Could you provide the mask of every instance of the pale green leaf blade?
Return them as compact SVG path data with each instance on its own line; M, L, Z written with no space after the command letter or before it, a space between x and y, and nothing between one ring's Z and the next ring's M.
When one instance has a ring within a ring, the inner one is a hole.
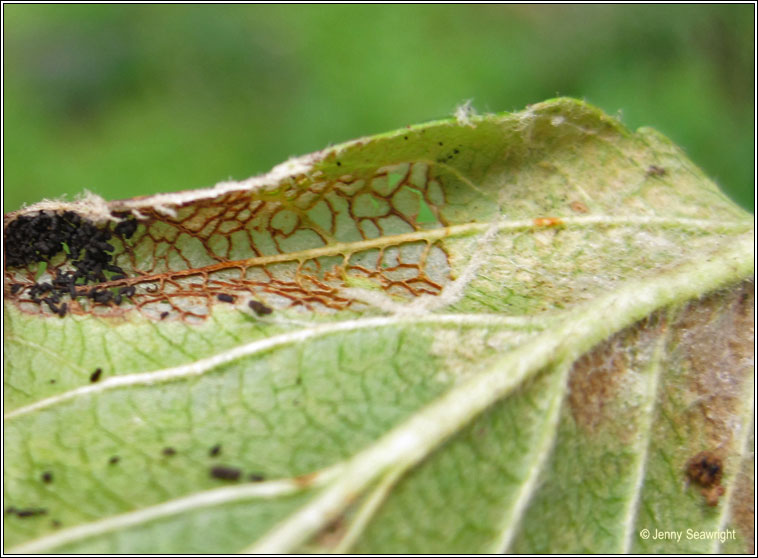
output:
M461 112L457 119L421 125L340 145L281 165L267 175L210 189L106 203L92 196L78 205L49 202L7 216L4 325L5 550L19 552L182 552L295 551L423 552L707 552L749 549L751 515L741 497L751 469L753 220L724 196L674 145L651 129L632 132L585 103L559 98L514 114L478 116ZM60 280L76 258L86 259L73 236L41 267L20 252L39 254L57 235L30 228L40 211L64 217L93 237L108 229L112 248L104 257L117 267L41 294L33 285ZM688 480L687 462L706 449L722 462L723 478L707 488ZM698 532L734 532L729 540L685 539L688 527ZM684 533L680 541L640 538L640 529ZM210 472L220 464L240 473L235 481Z

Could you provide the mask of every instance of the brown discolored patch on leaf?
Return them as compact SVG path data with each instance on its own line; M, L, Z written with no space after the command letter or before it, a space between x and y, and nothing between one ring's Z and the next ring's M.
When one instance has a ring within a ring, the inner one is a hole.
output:
M606 402L617 394L620 377L626 372L627 366L623 353L614 354L612 347L604 346L593 350L579 359L575 364L571 373L569 385L569 400L571 411L575 421L582 427L592 430L604 419L609 418L605 406Z
M679 371L680 379L666 387L670 390L683 390L683 395L669 394L680 399L685 407L679 418L678 429L696 439L700 439L703 446L711 448L728 460L737 433L735 429L740 428L745 381L751 377L754 363L753 347L754 339L754 306L753 283L752 279L731 289L714 293L685 307L675 323L669 351L672 368Z
M333 553L338 550L340 545L348 535L351 529L355 527L355 522L358 514L360 513L358 507L364 499L359 498L357 494L353 493L348 498L348 503L345 509L333 519L329 523L313 536L307 544L300 549L301 553L312 554L324 554Z
M665 333L666 324L661 314L657 313L632 327L620 332L596 347L576 361L570 374L568 400L570 409L575 422L582 428L592 432L603 426L610 426L616 434L624 438L633 435L636 429L634 423L624 419L624 414L637 408L634 403L627 408L627 396L634 391L633 386L640 378L640 374L649 363L658 337Z
M690 479L700 485L707 488L715 485L720 484L723 473L723 462L719 456L709 451L704 451L691 458L687 465L687 474Z
M343 514L331 522L314 537L313 541L316 547L325 551L335 548L340 543L347 531L347 523Z
M294 482L299 486L304 488L310 486L317 476L317 473L313 472L309 473L295 477Z
M721 483L724 468L722 459L716 454L709 451L704 451L699 453L688 461L686 469L687 475L691 481L701 486L701 492L709 506L716 506L720 498L724 494L725 490Z
M583 202L579 201L573 201L570 203L570 207L574 212L578 213L582 213L584 214L589 212L589 208Z
M163 205L146 197L101 204L97 221L71 210L72 204L66 204L67 211L36 211L32 208L5 216L5 231L10 231L14 257L5 261L5 293L24 311L48 316L61 315L61 301L66 300L65 313L119 316L135 309L157 321L168 314L188 320L205 319L214 304L246 304L251 298L275 309L299 306L309 310L332 311L363 304L340 294L352 279L372 282L392 296L408 299L422 295L437 295L451 279L448 255L439 237L426 239L423 232L447 226L441 212L446 199L441 177L436 176L430 164L416 162L366 170L364 174L326 178L319 173L295 175L263 188L229 188L211 196L180 193ZM48 284L54 287L59 282L54 298L41 305L35 285ZM81 259L87 259L87 277L72 278ZM66 223L65 235L52 231L51 224ZM63 247L77 241L75 255ZM89 244L101 251L89 257ZM40 278L38 261L47 265ZM32 243L23 241L27 233L34 236Z
M748 548L744 549L746 553L751 554L755 553L755 511L754 506L755 502L754 465L754 457L751 452L749 458L744 458L740 472L736 477L731 497L731 504L730 517L731 521L739 530L746 542Z
M714 507L718 505L721 497L725 494L725 489L722 485L718 484L713 486L709 488L703 488L701 491L705 499L706 504L709 506Z
M563 220L557 217L542 217L540 218L535 218L534 223L535 227L552 227L559 226L563 224Z

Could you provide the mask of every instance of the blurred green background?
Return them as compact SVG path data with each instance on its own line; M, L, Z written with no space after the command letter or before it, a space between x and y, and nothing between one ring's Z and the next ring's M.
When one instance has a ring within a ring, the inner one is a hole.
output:
M327 6L4 5L4 211L48 197L73 196L86 188L110 199L207 186L228 178L240 179L263 172L284 159L354 138L451 115L458 104L470 98L478 112L513 111L559 94L582 98L616 115L631 129L649 124L674 139L736 202L752 210L754 197L754 48L753 5L471 6Z

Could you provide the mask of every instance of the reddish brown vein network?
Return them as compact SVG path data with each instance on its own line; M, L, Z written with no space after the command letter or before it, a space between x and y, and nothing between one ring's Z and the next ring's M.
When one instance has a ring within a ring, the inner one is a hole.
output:
M445 201L442 187L424 162L386 167L364 176L345 176L327 182L303 176L272 191L237 190L212 198L200 199L175 208L176 216L169 216L158 208L140 208L139 225L131 238L113 237L113 264L125 271L126 278L108 277L96 287L116 293L126 287L134 287L134 295L122 304L79 296L67 301L68 313L119 316L135 308L154 319L176 318L201 319L207 316L212 305L222 303L218 294L232 295L235 301L258 300L277 309L297 306L316 311L343 310L357 303L340 293L345 286L380 288L387 294L404 300L424 294L437 295L450 279L448 256L439 240L409 240L407 234L446 226L440 210ZM71 269L71 258L62 252L52 257L41 277L37 264L5 269L7 291L13 284L18 293L5 293L16 299L23 311L53 315L46 306L29 297L30 287ZM116 202L113 215L120 216Z

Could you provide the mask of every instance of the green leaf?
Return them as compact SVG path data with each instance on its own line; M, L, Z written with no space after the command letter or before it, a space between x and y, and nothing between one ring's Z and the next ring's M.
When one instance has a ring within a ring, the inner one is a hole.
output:
M92 195L77 203L45 202L5 217L4 375L6 551L33 553L367 552L371 553L456 552L752 552L753 290L753 219L732 203L670 142L652 129L631 132L590 105L558 98L513 114L479 116L463 109L455 118L361 139L283 163L264 176L201 190L105 203ZM74 263L89 270L69 285ZM99 274L92 260L115 266ZM52 291L33 287L50 281Z

